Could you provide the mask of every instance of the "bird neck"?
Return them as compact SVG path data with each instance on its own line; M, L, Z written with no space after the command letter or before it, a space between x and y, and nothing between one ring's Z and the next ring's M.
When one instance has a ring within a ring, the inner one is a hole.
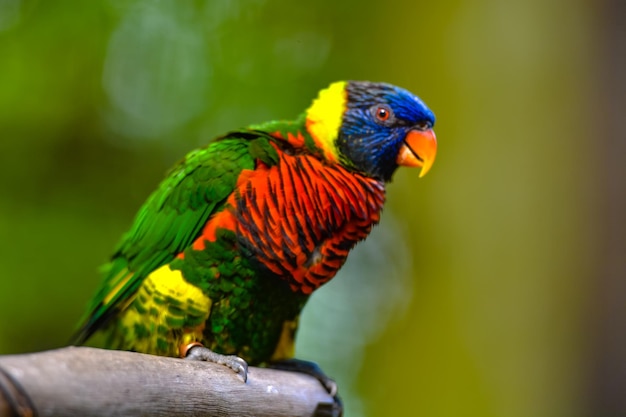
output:
M304 113L296 119L291 121L273 121L257 125L249 126L250 129L264 132L273 138L275 143L282 149L294 154L307 154L314 155L322 160L327 159L324 150L319 147L316 141L310 133L307 128L306 114Z
M343 163L345 158L341 157L337 143L347 105L347 95L346 88L347 82L342 81L331 84L328 88L321 91L309 108L294 121L276 121L250 127L268 133L273 137L295 149L300 149L305 152L313 154L330 163Z

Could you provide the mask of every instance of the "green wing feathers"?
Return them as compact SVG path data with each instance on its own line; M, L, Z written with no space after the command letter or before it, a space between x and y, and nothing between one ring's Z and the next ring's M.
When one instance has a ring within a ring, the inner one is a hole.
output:
M110 261L103 269L104 282L90 305L89 312L73 341L76 345L83 343L130 302L146 277L153 271L170 262L196 239L212 214L220 211L225 201L235 188L240 172L245 169L254 169L256 159L250 153L257 153L258 144L253 146L254 152L250 151L253 136L267 144L268 139L242 132L218 139L206 147L189 153L167 176L139 211L130 230L123 237Z

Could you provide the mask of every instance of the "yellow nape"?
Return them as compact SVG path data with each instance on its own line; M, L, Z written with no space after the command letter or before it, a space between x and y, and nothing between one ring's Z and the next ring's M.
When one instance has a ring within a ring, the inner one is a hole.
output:
M322 90L307 111L306 125L316 144L320 148L324 150L325 157L329 160L334 162L338 161L338 152L334 142L338 136L347 102L346 81L334 82L327 88Z

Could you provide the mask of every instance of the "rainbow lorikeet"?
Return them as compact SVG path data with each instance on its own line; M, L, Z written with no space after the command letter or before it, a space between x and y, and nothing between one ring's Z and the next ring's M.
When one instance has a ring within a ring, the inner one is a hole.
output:
M74 341L82 344L97 330L105 333L106 347L169 356L188 356L197 349L204 359L224 363L245 375L248 364L262 366L292 358L299 314L313 291L334 277L357 242L363 240L379 220L385 197L385 186L398 166L421 167L421 177L430 169L435 157L434 115L419 98L405 90L389 84L351 81L337 82L324 89L303 114L293 121L275 121L248 127L216 138L203 148L190 152L170 173L140 209L130 230L123 236L104 272L104 280Z

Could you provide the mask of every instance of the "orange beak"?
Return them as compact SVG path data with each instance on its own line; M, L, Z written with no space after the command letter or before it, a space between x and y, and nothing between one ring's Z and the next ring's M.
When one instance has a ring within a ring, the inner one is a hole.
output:
M396 162L399 166L417 167L421 167L420 178L424 176L430 169L434 162L437 148L437 143L435 134L432 128L424 131L418 130L411 130L406 136L403 144L398 154Z

